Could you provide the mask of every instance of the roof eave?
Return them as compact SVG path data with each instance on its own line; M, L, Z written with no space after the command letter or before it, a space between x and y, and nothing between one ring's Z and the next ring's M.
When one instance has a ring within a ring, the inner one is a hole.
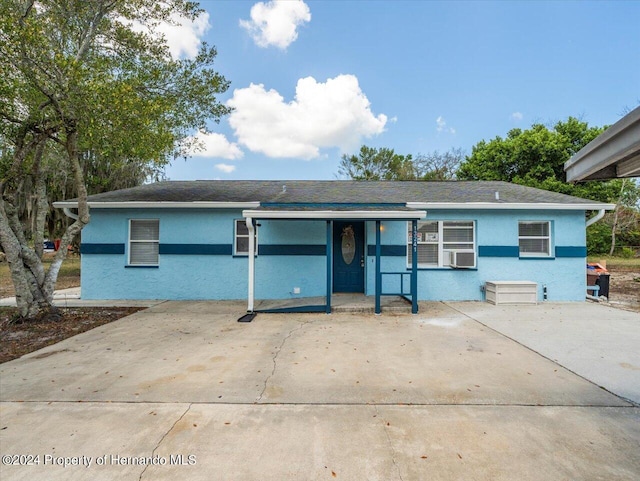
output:
M457 203L437 202L439 203L407 202L407 207L415 209L444 209L467 210L583 210L611 210L615 209L615 204L597 203L537 203L479 202Z
M638 107L610 127L579 151L565 163L564 168L569 182L588 180L609 179L619 177L640 177L640 107Z
M95 202L89 201L88 206L93 209L107 208L114 209L147 208L184 208L189 209L193 208L200 209L239 209L256 208L260 206L260 202L223 202L205 201L183 202L177 202L173 201L169 202L163 201L158 202L144 201L106 202ZM60 201L52 203L55 208L77 208L78 204L77 201Z
M615 204L597 203L524 203L490 202L407 202L406 206L411 209L444 209L467 210L598 210L602 209L609 210L615 209ZM247 209L255 216L263 216L266 212L281 213L290 213L286 215L311 218L304 215L304 211L268 210L252 210L260 207L260 202L209 202L205 201L187 202L164 202L130 201L128 202L88 202L89 207L93 209L120 209L143 208L147 209L169 208L192 209ZM319 216L331 214L336 219L339 214L351 219L356 215L384 218L384 215L393 215L397 218L416 218L412 211L389 210L384 211L356 210L341 211L333 210L313 210L306 213L314 213ZM52 203L55 208L77 208L77 201L60 201Z

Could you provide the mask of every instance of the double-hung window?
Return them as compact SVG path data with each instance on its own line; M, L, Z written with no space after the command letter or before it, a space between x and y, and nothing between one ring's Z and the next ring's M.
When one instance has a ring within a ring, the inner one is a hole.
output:
M476 249L475 234L475 221L418 221L417 244L418 267L430 268L458 266L475 267L475 253ZM408 266L412 266L412 234L411 223L408 222L408 241L407 258Z
M551 246L550 225L550 221L520 221L518 225L519 233L518 241L519 243L519 255L522 257L547 257L551 256Z
M234 255L243 256L248 256L249 250L249 233L245 219L236 219L234 223ZM254 244L255 248L254 252L257 253L258 249L258 244L257 229L255 229L254 236L255 242Z
M437 267L439 264L439 247L440 243L439 222L436 221L432 222L418 222L417 237L417 254L419 267ZM410 222L408 224L408 265L411 266L413 257L412 244L412 226Z
M129 224L129 238L128 261L128 265L147 266L157 266L159 262L159 219L130 219Z

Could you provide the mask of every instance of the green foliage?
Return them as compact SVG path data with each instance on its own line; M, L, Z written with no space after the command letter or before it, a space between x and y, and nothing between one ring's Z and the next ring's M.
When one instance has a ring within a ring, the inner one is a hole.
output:
M156 1L152 0L73 0L62 2L58 0L4 0L0 5L0 175L5 193L9 196L14 188L23 198L12 197L28 232L32 223L27 217L35 209L30 205L35 196L31 188L37 177L45 176L49 200L78 197L83 188L90 194L139 185L146 180L160 177L164 166L177 156L184 154L186 144L195 129L206 130L208 121L217 121L230 110L217 100L217 96L227 90L230 83L213 69L216 49L204 43L194 59L171 58L165 38L152 33L161 21L174 22L176 17L195 18L202 12L197 3L181 0ZM50 208L48 232L60 231L60 215ZM73 171L76 160L84 177L79 183ZM132 22L136 22L141 28L131 29ZM36 156L36 148L42 148L41 156Z
M473 147L472 152L458 169L457 178L465 180L500 180L606 203L616 204L615 211L606 215L604 219L587 229L587 247L590 254L612 252L616 244L631 245L640 224L638 206L640 198L640 189L635 182L628 180L593 181L577 184L567 183L564 168L565 162L602 132L604 128L589 127L587 123L570 117L565 121L558 122L551 129L541 124L534 124L528 130L512 129L505 138L497 137L490 141L481 141Z
M105 0L39 1L5 0L0 7L0 84L0 133L16 147L42 133L48 139L64 146L73 134L78 152L88 152L92 162L145 166L151 164L160 167L182 152L183 143L195 129L206 129L208 120L216 121L230 110L215 98L227 90L229 82L212 69L217 50L203 43L197 56L192 59L175 59L170 56L165 38L150 33L160 21L169 21L176 16L195 18L202 12L196 3L179 0L156 2L152 0ZM129 25L133 22L149 28L132 30Z
M591 127L575 118L570 117L565 121L556 123L551 130L542 124L534 124L528 130L514 129L509 132L506 138L497 137L489 142L482 140L472 148L472 153L461 165L457 173L458 180L501 180L603 202L616 202L622 182L618 180L603 182L597 181L580 184L570 184L566 182L564 164L573 155L602 132L604 128Z
M620 251L619 256L626 259L630 259L634 257L635 253L633 249L629 247L623 247Z
M197 130L207 130L207 123L218 120L230 110L216 98L227 90L229 83L212 68L217 50L205 43L193 59L172 58L165 38L158 27L164 22L174 23L182 18L195 19L203 12L195 1L181 0L1 0L0 8L0 241L9 261L21 316L32 317L43 308L42 299L51 304L54 285L67 249L60 249L45 275L39 251L49 199L77 197L78 217L63 229L62 245L70 243L90 220L87 193L140 183L183 152L190 135ZM35 252L26 242L33 225Z
M339 167L339 175L345 177L355 180L412 180L416 178L411 155L404 156L395 153L393 149L383 148L378 149L369 147L363 145L360 150L358 155L343 155Z
M636 246L640 247L640 229L638 226L640 223L639 221L634 228L623 231L619 233L618 238L620 244L628 246Z
M597 222L589 227L586 234L588 255L606 254L609 252L611 243L611 233L612 231L610 226L601 221L602 222Z

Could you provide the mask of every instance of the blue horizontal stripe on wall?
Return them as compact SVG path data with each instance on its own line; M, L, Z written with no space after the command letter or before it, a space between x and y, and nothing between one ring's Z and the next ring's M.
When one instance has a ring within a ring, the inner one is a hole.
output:
M555 257L562 257L579 258L587 256L587 246L556 246L555 251Z
M159 246L159 254L172 255L232 255L233 247L231 244L161 244Z
M478 257L519 257L519 246L478 246Z
M386 256L390 257L392 256L403 257L407 255L407 246L403 245L381 245L381 256ZM376 245L367 245L367 256L376 256Z
M125 244L94 243L82 243L80 249L81 254L125 254Z
M266 244L258 246L258 255L301 256L322 256L326 255L326 245L323 244L319 245L294 245Z
M294 208L298 207L309 208L314 208L318 209L323 208L344 208L355 209L380 208L402 208L406 207L406 203L261 203L261 206L267 208Z

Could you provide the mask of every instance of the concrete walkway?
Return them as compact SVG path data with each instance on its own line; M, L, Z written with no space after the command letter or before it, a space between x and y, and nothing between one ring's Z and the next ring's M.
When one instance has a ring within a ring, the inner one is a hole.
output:
M520 343L604 388L640 405L640 314L591 303L553 304L541 304L533 306L492 306L482 303L450 303L451 307Z
M81 307L150 307L165 301L161 300L87 300L81 299L81 291L80 287L72 287L72 288L56 290L53 297L55 305L62 308ZM16 297L0 298L0 307L12 307L16 306Z
M547 304L543 309L504 309L479 303L423 304L420 315L303 314L260 314L250 325L235 322L244 307L238 303L166 302L0 366L0 449L3 454L40 455L40 466L0 466L2 480L40 479L143 480L296 480L300 479L443 480L544 480L577 479L637 480L640 476L640 408L553 360L553 356L540 354L488 326L492 320L526 325L552 313L556 323L608 315L612 335L636 336L640 317L626 319L624 311L589 310L590 305ZM88 463L89 467L50 465L66 460Z

